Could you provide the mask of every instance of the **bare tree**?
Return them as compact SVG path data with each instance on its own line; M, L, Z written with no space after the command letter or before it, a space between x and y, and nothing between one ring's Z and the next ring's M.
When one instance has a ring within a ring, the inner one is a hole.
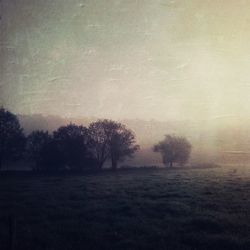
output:
M123 125L119 123L119 128L115 131L111 139L110 144L110 156L112 164L112 169L116 169L119 161L123 161L126 157L132 157L135 152L139 149L139 145L135 144L136 142L134 133Z
M122 160L126 157L131 157L135 151L139 149L139 145L135 145L135 137L134 133L130 130L126 128L126 126L120 123L110 120L99 120L90 124L89 129L90 142L89 143L91 149L95 157L98 162L99 168L101 168L107 159L111 159L113 169L116 169L118 162Z
M153 150L155 151L153 152L159 152L162 154L163 162L164 164L169 166L172 167L174 163L179 163L177 164L183 165L188 161L191 151L191 145L187 139L183 137L179 137L168 135L166 135L164 140L159 142L158 144L154 146Z

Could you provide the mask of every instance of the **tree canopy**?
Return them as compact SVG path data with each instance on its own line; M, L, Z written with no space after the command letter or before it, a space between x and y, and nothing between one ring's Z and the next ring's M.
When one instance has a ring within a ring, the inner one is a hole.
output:
M47 163L44 162L45 157L44 155L46 147L48 147L51 142L52 138L49 134L48 131L36 130L38 131L34 131L27 137L26 150L28 157L34 161L35 161L35 168L36 170L40 170L43 165Z
M11 159L15 159L19 157L22 153L24 149L25 142L25 138L24 134L17 117L12 113L8 111L3 108L0 108L0 169L3 161Z
M153 150L162 154L163 163L168 166L172 167L174 163L177 163L181 165L185 164L188 160L191 152L191 145L187 139L183 137L172 136L170 135L166 135L164 139L154 146Z
M99 120L90 124L89 129L90 143L90 147L98 163L99 168L101 168L107 159L110 159L112 163L112 168L116 170L118 162L122 160L127 157L131 157L135 151L139 149L139 146L135 144L135 137L134 133L130 130L126 128L126 126L120 123L110 120L104 119L106 120Z
M61 127L53 133L53 140L57 147L60 157L64 164L71 169L79 170L83 167L88 167L88 165L95 165L94 157L93 157L88 145L89 141L88 129L86 127L80 126L73 124L69 124L69 125Z

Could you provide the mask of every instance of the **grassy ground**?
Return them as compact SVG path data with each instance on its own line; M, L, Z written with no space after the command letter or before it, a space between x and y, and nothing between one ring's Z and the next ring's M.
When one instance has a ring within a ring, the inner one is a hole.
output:
M16 249L27 250L48 249L52 250L81 249L210 249L250 249L250 170L241 168L236 172L227 168L219 169L167 170L133 170L114 173L109 172L100 174L83 176L30 176L26 174L19 176L0 176L0 249L7 249L9 233L8 215L16 216Z

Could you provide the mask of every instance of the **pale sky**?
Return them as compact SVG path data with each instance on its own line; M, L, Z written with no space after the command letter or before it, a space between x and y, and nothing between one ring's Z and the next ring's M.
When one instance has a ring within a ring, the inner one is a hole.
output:
M250 0L134 0L42 0L2 0L1 13L1 39L0 104L16 113L27 114L39 113L66 116L85 116L104 117L116 119L138 119L179 120L192 119L196 120L213 119L220 117L250 117Z

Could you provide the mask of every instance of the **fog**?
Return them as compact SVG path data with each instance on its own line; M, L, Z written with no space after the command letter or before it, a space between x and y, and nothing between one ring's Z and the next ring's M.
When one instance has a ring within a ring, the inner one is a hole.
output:
M105 1L89 0L83 1L75 0L33 1L1 0L0 104L17 114L28 115L40 114L47 115L56 115L64 118L77 117L91 118L95 117L122 120L158 121L165 124L158 134L148 128L151 139L143 138L137 128L139 140L145 145L155 142L166 133L184 134L194 142L194 151L222 152L232 155L248 155L249 146L247 141L248 133L250 97L249 22L249 14L250 2L245 0L235 1L184 0L128 1L111 0Z
M216 119L213 123L212 127L208 121L195 122L197 123L185 121L169 121L165 122L161 121L153 120L127 119L119 120L118 121L124 124L135 132L137 141L141 148L135 155L135 157L122 163L124 165L161 165L162 162L160 154L154 153L152 149L155 144L162 139L167 134L184 136L192 143L192 152L190 162L190 164L202 164L206 163L229 164L248 164L250 160L250 124L245 121L238 121L233 122L229 125L225 126L221 124L228 124L224 117L224 122L218 121L220 125L216 124ZM59 116L27 115L19 115L18 117L25 133L28 134L34 130L47 130L51 132L55 130L60 126L72 123L87 126L92 122L96 121L98 118L90 117L79 117L63 118Z

